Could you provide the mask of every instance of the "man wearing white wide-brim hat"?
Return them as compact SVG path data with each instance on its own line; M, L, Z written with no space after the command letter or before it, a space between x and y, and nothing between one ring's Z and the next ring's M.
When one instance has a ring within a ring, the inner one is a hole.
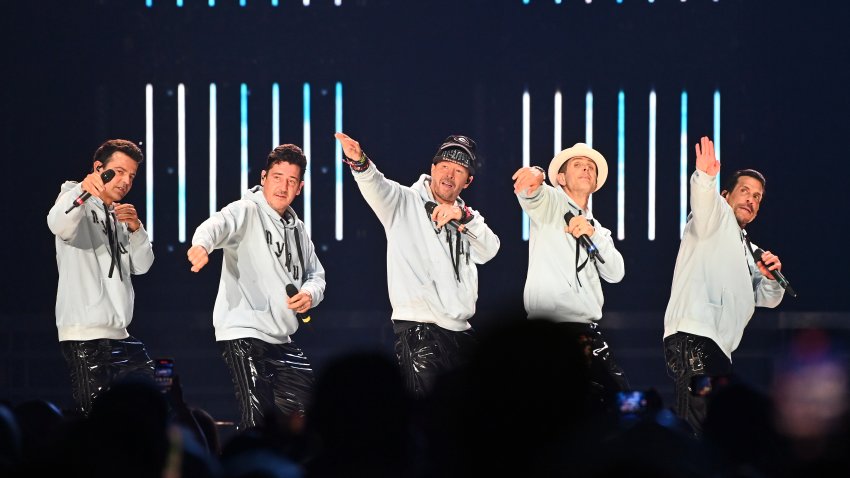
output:
M622 370L615 362L598 326L602 316L603 296L600 278L610 283L620 282L624 275L624 261L611 236L611 232L597 221L588 207L590 195L599 190L607 178L608 166L602 154L582 142L558 153L549 164L548 175L551 186L544 183L546 175L541 167L522 167L513 176L515 193L523 210L527 213L531 221L529 248L529 264L524 294L524 303L529 319L549 319L562 325L568 338L577 340L588 353L592 381L601 387L603 399L629 386Z

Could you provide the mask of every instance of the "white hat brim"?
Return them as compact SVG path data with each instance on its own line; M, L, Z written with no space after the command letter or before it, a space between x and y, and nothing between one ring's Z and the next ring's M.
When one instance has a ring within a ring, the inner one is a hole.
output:
M561 188L557 181L557 176L562 166L570 159L576 157L586 157L592 160L596 164L597 172L597 183L594 192L598 191L606 181L608 173L608 166L604 156L584 143L576 143L575 145L560 152L552 159L548 168L548 178L553 187Z

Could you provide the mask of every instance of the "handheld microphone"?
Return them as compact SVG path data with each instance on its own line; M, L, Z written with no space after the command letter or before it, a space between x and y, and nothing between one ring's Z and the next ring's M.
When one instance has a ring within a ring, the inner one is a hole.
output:
M450 219L447 224L452 225L456 229L462 233L465 234L474 239L477 239L477 236L464 227L462 228L460 223L454 219ZM425 202L425 208L429 215L429 216L433 215L433 212L437 205L438 204L432 201Z
M286 285L285 289L287 294L290 298L295 296L300 291L291 283ZM308 313L304 313L296 312L295 314L297 318L306 324L311 321L311 317Z
M71 211L77 207L81 206L91 195L89 192L85 191L75 199L71 207L64 212L67 214ZM106 169L100 176L104 184L110 182L115 176L115 171L111 169Z
M587 253L590 258L598 261L604 264L605 262L603 258L599 254L598 248L586 234L579 235L578 241L585 247ZM564 216L564 219L567 225L568 225L571 219L576 216L570 211L567 211Z
M797 294L791 286L789 282L779 270L769 270L770 273L777 281L786 291L790 295L793 297L797 297ZM752 253L753 257L756 262L761 262L764 251L760 248L756 248ZM765 264L766 268L768 266Z

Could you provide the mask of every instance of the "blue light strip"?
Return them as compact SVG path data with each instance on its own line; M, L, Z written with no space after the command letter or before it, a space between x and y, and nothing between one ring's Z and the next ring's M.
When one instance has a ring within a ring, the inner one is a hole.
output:
M271 4L273 7L277 7L279 2L277 1L279 0L271 0Z
M721 111L721 99L719 90L715 90L713 101L714 110L713 125L713 138L714 142L716 159L721 162L721 129L720 125ZM717 181L717 190L720 191L720 181ZM722 168L722 161L721 166Z
M527 89L523 92L522 101L522 164L524 168L530 166L530 95ZM530 225L528 215L523 210L522 217L522 238L525 242L529 240L529 231Z
M154 151L153 124L153 88L151 84L147 84L145 88L145 153L146 175L146 206L145 208L146 220L145 228L151 241L153 241L154 235Z
M335 239L340 242L343 238L343 177L344 171L341 159L343 154L340 141L334 141L335 145L335 153L334 157L335 169ZM343 91L341 82L337 82L335 88L335 131L339 132L343 132Z
M274 148L281 144L280 141L280 99L279 84L275 82L272 86L272 148Z
M208 6L210 7L214 7L215 5L215 0L209 0L208 2Z
M656 191L656 123L657 119L656 106L656 92L652 90L649 96L649 136L648 140L649 146L648 157L649 155L648 168L648 240L653 241L656 236L656 199L655 195Z
M248 96L249 94L247 84L242 83L240 87L240 156L241 160L240 173L240 197L248 188Z
M688 96L686 90L681 93L681 116L680 139L680 219L680 238L682 237L687 217L687 188L688 184L687 173L688 168L687 163L687 109Z
M177 122L178 130L178 150L177 154L178 164L178 240L181 244L186 242L186 119L185 88L184 84L180 83L177 89L177 108L178 118Z
M176 0L176 6L179 8L183 7L183 0Z
M239 3L240 7L245 7L246 5L246 0L240 0Z
M562 149L562 93L557 89L554 98L554 151L553 156L558 154Z
M586 131L585 136L585 142L589 147L593 148L593 93L589 90L586 94L586 122L585 127ZM588 210L592 210L593 196L592 193L588 200Z
M145 5L146 3L146 7L151 8L152 6L153 1L151 0L146 0Z
M617 203L618 215L617 236L619 240L625 239L625 100L624 91L621 90L618 94L618 131L617 136L618 140L617 157L618 171L617 184Z
M312 161L311 152L311 135L310 102L310 87L309 83L304 83L303 90L303 115L304 119L303 130L303 151L308 160L308 165L305 172L303 193L304 203L303 220L307 234L311 236L311 165Z
M211 217L217 210L217 88L215 83L211 83L209 90L209 213Z

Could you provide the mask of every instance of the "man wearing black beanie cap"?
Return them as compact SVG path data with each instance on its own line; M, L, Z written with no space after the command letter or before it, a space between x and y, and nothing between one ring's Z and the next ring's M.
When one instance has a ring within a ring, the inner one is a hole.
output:
M479 212L469 208L459 194L471 184L475 171L476 143L464 135L451 135L440 145L432 159L431 175L424 174L409 188L386 178L363 152L358 142L342 133L335 133L345 154L343 160L350 166L361 193L384 227L387 235L387 265L389 296L393 310L392 317L396 339L395 350L408 387L419 398L429 393L439 375L466 362L476 341L469 320L475 312L478 284L477 264L484 264L498 253L500 242Z

